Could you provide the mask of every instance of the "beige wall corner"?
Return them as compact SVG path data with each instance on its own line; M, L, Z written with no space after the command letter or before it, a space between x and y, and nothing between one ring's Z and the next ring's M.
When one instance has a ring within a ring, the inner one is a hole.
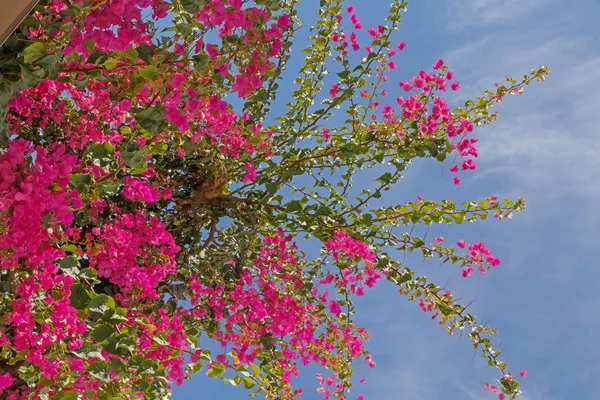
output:
M0 0L0 45L2 45L18 25L33 8L37 4L38 0Z

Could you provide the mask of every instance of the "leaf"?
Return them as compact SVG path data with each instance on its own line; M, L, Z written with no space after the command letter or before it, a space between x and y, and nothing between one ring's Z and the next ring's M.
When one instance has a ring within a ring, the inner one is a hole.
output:
M89 160L94 164L103 168L108 166L116 161L115 154L115 150L111 143L105 142L107 143L98 143L90 145L84 154L82 158Z
M12 135L5 120L1 120L3 121L0 121L0 145L7 145L9 142L11 135Z
M60 392L50 397L50 400L76 400L78 399L78 395L76 391L72 390L71 390L67 392Z
M158 76L156 67L153 65L149 65L148 67L144 68L140 68L138 71L139 75L145 80L149 82L156 80Z
M114 59L110 59L106 61L105 61L103 65L107 70L114 70L118 65L118 60Z
M245 389L249 390L253 388L256 384L256 383L252 378L246 377L242 379Z
M451 307L444 303L438 303L438 308L442 314L446 316L451 314L452 312L453 311Z
M79 173L77 174L71 174L71 184L77 189L80 194L86 192L89 186L93 181L93 173L83 174Z
M266 350L271 350L275 348L275 343L276 345L277 341L275 337L271 335L266 335L261 338L261 343Z
M91 281L96 281L98 277L98 275L97 271L93 268L85 268L79 272L79 278L82 278Z
M181 0L181 4L184 10L188 12L189 13L195 13L201 10L202 7L207 4L207 0Z
M77 80L74 76L70 76L70 82L79 89L82 90L84 90L87 86L89 83L91 79L91 77L92 76L88 75L82 80Z
M388 184L390 183L392 178L392 174L390 172L386 172L378 178L375 180L383 184Z
M188 366L188 367L192 373L196 373L200 372L203 367L204 367L204 363L201 361L197 361L199 362L191 363ZM139 374L139 371L138 372Z
M44 68L48 73L49 77L55 77L57 74L60 68L59 60L57 56L53 54L51 55L47 55L37 62L37 64Z
M139 112L134 116L138 124L144 129L151 133L156 134L160 133L166 129L166 123L164 118L166 111L163 106L155 106L143 111Z
M116 328L112 325L104 324L95 328L91 333L92 337L98 342L102 342L109 338L112 335L117 332Z
M39 41L33 43L23 50L24 62L29 64L36 61L45 55L47 55L47 52L44 43Z
M135 344L134 339L130 335L124 333L120 334L114 334L106 339L106 345L103 345L103 347L107 352L123 357L127 357L132 355L135 350Z
M153 58L154 54L154 48L145 44L140 44L136 49L138 53L139 58L145 63L149 65L150 63L150 59Z
M147 161L145 155L140 151L136 151L134 152L124 152L121 154L123 159L127 166L133 169L141 169L146 167Z
M115 309L115 302L113 298L104 294L100 294L92 299L89 304L90 311L99 313L104 314L104 312L110 309Z
M160 154L166 152L168 149L168 145L165 141L161 141L159 142L150 144L145 147L146 151L146 154Z
M103 196L111 196L115 195L118 191L121 185L122 184L116 183L114 184L107 184L100 186L100 190Z
M195 61L197 70L203 70L206 66L209 60L210 60L210 56L207 54L198 54L191 57Z
M111 369L110 365L105 361L100 361L94 363L90 365L86 368L90 375L99 380L103 382L107 382L107 383L111 381L110 373Z
M21 77L23 82L29 87L36 87L39 82L40 82L41 78L36 75L24 66L21 66Z
M79 272L79 263L77 259L73 256L67 256L60 261L59 266L60 268L64 273L73 277L77 277Z
M218 363L214 363L208 370L206 374L208 377L215 378L219 378L224 375L225 371L225 367L222 364Z
M108 322L113 322L126 321L127 319L126 314L127 316L127 312L125 308L114 308L116 309L107 310L103 315L101 319Z
M290 212L291 213L295 212L303 210L302 209L302 202L299 200L293 200L286 204L286 211Z
M78 310L82 310L86 308L90 302L91 298L89 293L80 283L76 283L71 286L70 305Z
M107 61L108 57L108 56L105 52L98 50L97 50L90 55L87 60L87 63L92 64L102 64Z

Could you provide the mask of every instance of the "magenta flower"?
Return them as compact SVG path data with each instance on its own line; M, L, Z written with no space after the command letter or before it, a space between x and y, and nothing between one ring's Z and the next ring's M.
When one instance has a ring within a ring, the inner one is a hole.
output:
M528 374L527 370L523 370L520 372L520 376L523 378L527 377L527 373Z
M247 162L244 165L244 166L247 172L243 179L241 180L245 183L249 183L253 181L257 178L257 174L256 169L251 163Z

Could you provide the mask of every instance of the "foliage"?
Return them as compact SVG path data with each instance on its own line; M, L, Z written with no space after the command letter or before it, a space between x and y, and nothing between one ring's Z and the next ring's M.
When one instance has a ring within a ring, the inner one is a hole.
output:
M446 245L441 237L431 241L412 233L395 234L393 227L472 222L494 215L501 219L523 209L524 201L488 199L463 203L424 200L381 207L369 206L399 182L413 160L428 158L441 163L455 174L476 168L477 147L472 128L496 119L492 107L507 95L520 92L533 80L543 80L548 72L545 66L452 110L441 96L460 87L442 60L399 86L408 93L387 104L388 72L398 66L392 60L405 43L391 43L408 3L397 0L391 4L387 20L363 36L360 18L341 0L323 0L285 114L272 111L297 27L297 0L177 0L42 0L0 50L0 101L3 107L0 125L0 392L6 399L77 399L168 398L172 381L179 385L197 371L272 399L298 398L303 390L292 385L303 364L319 364L329 375L319 377L324 398L349 396L354 359L376 366L365 347L368 331L353 322L353 299L385 279L451 332L466 330L476 349L502 374L497 387L486 383L486 389L514 398L519 386L489 338L496 332L476 320L452 294L393 258L397 251L414 252L457 265L466 278L476 269L484 272L500 263L483 243ZM370 188L357 193L351 186L361 170L371 168L383 171ZM302 247L304 237L320 243L320 254L307 254ZM219 355L205 348L210 339L223 345Z

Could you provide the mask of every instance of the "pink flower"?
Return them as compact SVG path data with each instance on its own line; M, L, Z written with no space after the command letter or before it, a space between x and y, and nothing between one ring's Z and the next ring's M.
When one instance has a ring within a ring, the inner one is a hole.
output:
M253 181L257 178L257 174L256 169L251 163L247 162L244 165L244 166L247 172L243 179L241 180L245 183L249 183Z
M406 47L406 43L404 41L400 41L397 46L400 51L401 49L401 51Z
M408 92L409 91L412 89L412 85L406 81L401 81L399 85L403 89Z
M330 96L331 98L335 98L338 94L339 90L339 85L337 84L333 84L330 90Z
M435 239L438 244L439 244L443 243L444 239L444 237L440 236Z
M489 391L493 393L496 393L498 390L497 386L492 385L488 383L487 382L484 386L485 390Z
M352 13L354 11L354 7L351 5L347 7L347 11L348 13Z
M2 394L5 390L11 386L14 380L14 379L8 372L0 376L0 394Z
M422 78L418 77L413 77L413 80L412 80L415 87L420 89L424 87L424 81Z
M457 185L457 186L461 184L461 182L460 178L456 177L454 177L453 180L455 185Z
M442 59L438 59L436 63L434 64L433 68L437 70L438 69L439 69L444 65L444 61Z
M458 171L458 165L452 165L454 166L450 167L450 171L453 173L459 172Z
M451 87L453 91L455 91L459 90L460 86L460 83L457 81L456 81L452 83Z
M329 307L331 312L337 317L339 317L341 314L341 309L337 301L333 300L332 299L329 303Z
M520 372L520 376L523 378L527 377L527 373L528 374L527 370L523 370Z
M462 239L457 242L458 247L462 248L463 250L466 246L466 241L463 239Z

